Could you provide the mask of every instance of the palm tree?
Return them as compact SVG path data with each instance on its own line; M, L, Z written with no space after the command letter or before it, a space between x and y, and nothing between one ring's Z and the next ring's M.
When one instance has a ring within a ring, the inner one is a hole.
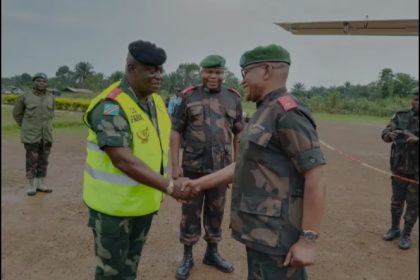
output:
M75 77L76 81L78 84L82 84L86 79L88 76L93 74L93 67L91 63L87 62L80 62L75 65Z

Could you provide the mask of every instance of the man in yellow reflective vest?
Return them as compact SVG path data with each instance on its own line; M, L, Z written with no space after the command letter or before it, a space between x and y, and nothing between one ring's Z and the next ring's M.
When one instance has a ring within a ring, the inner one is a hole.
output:
M95 252L97 263L94 279L135 279L141 254L154 214L159 210L164 193L181 200L191 200L190 194L179 188L181 181L167 180L166 170L168 161L169 139L171 123L161 96L157 95L163 75L163 64L166 59L166 52L154 44L144 41L136 41L129 44L124 78L110 86L92 100L84 116L84 121L89 128L86 163L84 172L83 199L89 209L89 217L88 226L92 228L95 241Z

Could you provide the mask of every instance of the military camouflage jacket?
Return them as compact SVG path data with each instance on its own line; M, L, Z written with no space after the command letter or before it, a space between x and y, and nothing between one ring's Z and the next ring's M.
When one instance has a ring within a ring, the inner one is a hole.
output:
M268 254L277 255L286 255L289 249L298 239L301 232L301 226L303 211L304 179L304 173L317 166L326 164L320 148L315 124L310 115L309 110L286 93L286 89L282 88L267 95L264 100L257 105L257 110L242 133L240 139L240 151L235 170L232 196L231 213L231 222L232 236L249 247Z
M182 134L183 157L182 166L184 170L203 173L210 173L218 170L230 164L233 159L232 135L240 133L244 125L242 118L242 109L239 95L233 91L222 87L221 92L211 92L206 88L202 86L197 86L186 90L182 100L172 116L172 128Z
M106 108L112 107L118 104L115 100L105 99L97 104L95 108L90 113L88 117L89 124L96 133L99 147L103 148L104 146L117 147L130 147L132 140L132 134L126 116L121 108L118 109L111 112L107 112ZM123 78L119 87L133 99L150 117L155 127L157 126L157 116L155 107L153 101L149 100L145 101L140 101L131 88L125 78Z
M408 175L419 174L419 164L418 160L419 152L419 147L418 143L406 143L406 135L400 133L392 144L391 149L390 164L392 172L401 175L407 174ZM419 116L414 110L398 111L392 118L390 122L382 132L382 138L385 142L389 142L393 141L389 137L389 133L395 130L404 130L410 132L418 137L419 137Z
M38 143L42 141L52 143L53 139L52 132L53 128L54 106L54 96L49 92L41 93L34 90L32 92L24 94L18 97L13 108L13 117L21 128L21 141L24 143Z

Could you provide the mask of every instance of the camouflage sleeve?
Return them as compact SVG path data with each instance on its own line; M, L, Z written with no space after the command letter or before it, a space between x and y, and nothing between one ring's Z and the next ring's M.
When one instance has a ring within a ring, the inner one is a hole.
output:
M240 133L243 129L244 127L243 112L241 103L240 98L237 99L236 110L236 117L234 121L233 128L233 133L236 134Z
M24 95L20 95L16 100L14 105L12 115L13 113L13 117L19 126L21 126L25 110L25 108Z
M187 122L187 98L183 97L180 103L175 109L171 117L172 121L172 129L177 130L175 131L181 132L183 131Z
M392 140L389 136L390 132L394 131L398 126L398 114L394 114L390 122L385 128L382 132L381 136L384 141L390 143L388 142L392 142Z
M317 166L326 164L322 151L321 151L317 132L315 128L304 114L298 110L293 110L289 112L277 122L278 144L282 150L290 157L297 170L302 173L303 173Z
M119 105L115 101L109 100L104 100L96 105L88 117L89 123L92 129L96 134L99 147L104 148L105 146L118 147L130 147L131 145L132 136L126 116Z

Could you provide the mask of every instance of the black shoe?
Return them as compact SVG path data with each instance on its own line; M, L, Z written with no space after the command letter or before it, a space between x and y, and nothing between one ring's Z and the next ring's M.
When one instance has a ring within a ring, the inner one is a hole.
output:
M399 228L392 228L388 230L388 232L383 235L383 240L388 241L394 240L395 239L399 237L400 237L401 232Z
M204 255L203 263L207 265L213 266L219 270L226 273L230 273L234 271L234 268L232 264L221 257L218 252L217 249L208 249L206 252L205 257Z
M180 265L177 269L176 274L176 279L180 280L184 280L188 278L189 276L190 270L194 265L194 263L193 258L191 253L187 254L184 254L183 260L182 261Z
M411 240L410 235L406 234L402 234L404 235L401 235L399 242L399 248L403 250L406 250L410 248L411 246Z

